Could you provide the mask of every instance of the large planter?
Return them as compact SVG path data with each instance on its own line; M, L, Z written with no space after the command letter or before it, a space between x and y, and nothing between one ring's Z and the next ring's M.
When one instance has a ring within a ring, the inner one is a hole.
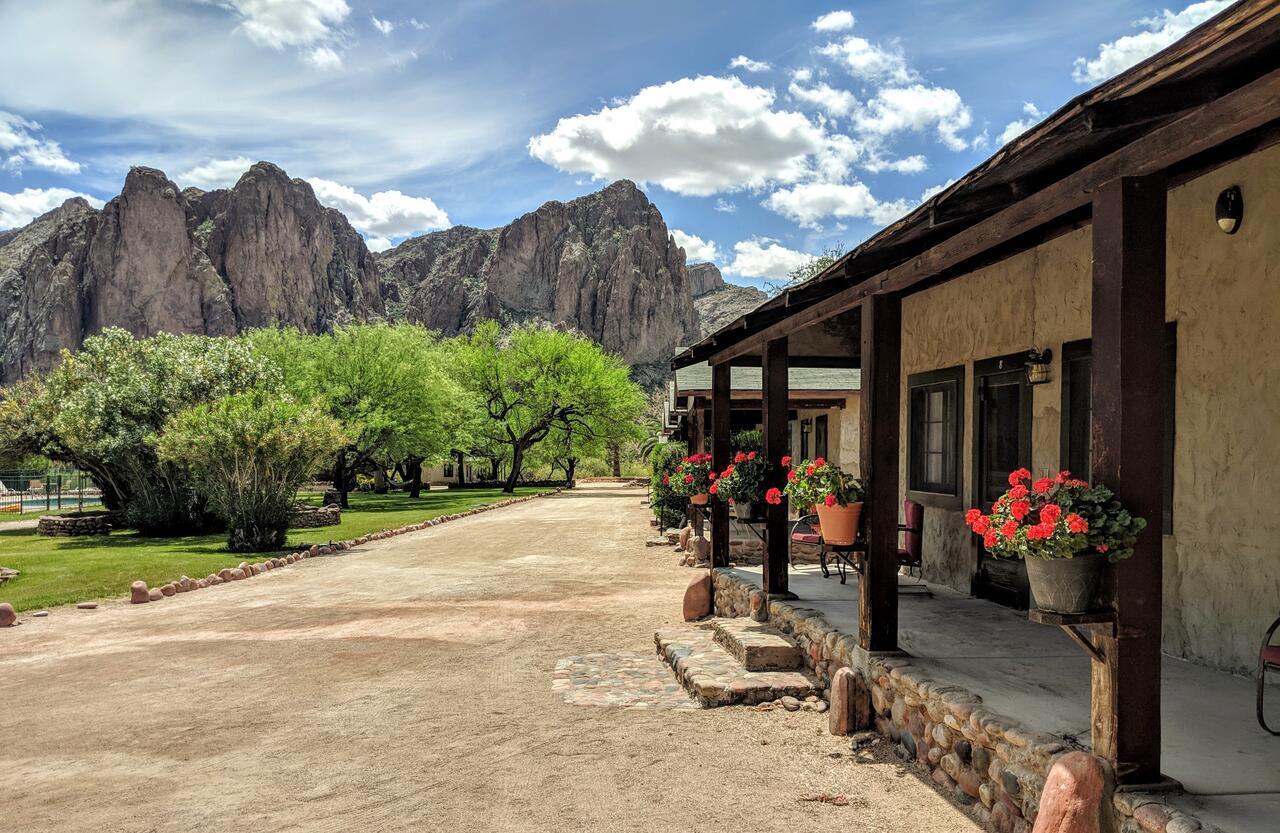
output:
M823 541L827 544L837 546L851 546L856 540L862 508L862 502L852 504L831 506L819 505L816 508L819 519Z
M1099 553L1082 553L1072 558L1056 559L1026 558L1025 562L1030 586L1037 607L1042 610L1066 614L1080 614L1090 612L1097 595L1107 558Z
M755 502L739 501L735 500L732 505L734 517L740 522L746 522L763 518L764 514L760 507L759 503Z
M700 494L691 495L689 498L690 503L697 505L706 505L709 501L709 494L705 493L698 493Z

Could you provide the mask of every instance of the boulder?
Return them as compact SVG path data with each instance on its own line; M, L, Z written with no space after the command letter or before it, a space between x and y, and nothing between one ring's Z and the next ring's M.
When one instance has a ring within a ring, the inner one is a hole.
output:
M832 677L830 693L829 733L836 736L844 736L866 729L871 725L872 713L869 693L860 675L851 668L841 666Z
M232 568L224 568L217 573L217 574L220 579L224 582L230 581L231 579Z
M0 627L9 627L15 625L17 621L17 616L15 610L11 604L7 603L0 603Z
M148 587L146 583L140 580L132 583L131 588L131 603L137 604L141 603L145 603L150 600Z
M231 570L231 580L242 580L248 577L245 571L239 568L234 568L236 569Z
M217 574L212 573L206 577L206 581L210 586L214 586L223 583L223 579Z
M689 544L693 531L692 526L686 526L680 530L677 549L681 552L685 552L689 551Z
M148 592L149 601L158 601L163 600L164 596L160 588L151 588Z
M174 596L177 592L176 586L172 583L168 583L160 587L160 592L165 596L170 597Z
M683 617L685 621L694 621L710 615L712 611L712 581L709 573L699 573L689 583L684 594L683 605Z
M1062 755L1054 764L1050 771L1041 795L1033 833L1101 833L1106 829L1102 816L1103 808L1110 805L1112 786L1100 759L1086 752L1076 751Z

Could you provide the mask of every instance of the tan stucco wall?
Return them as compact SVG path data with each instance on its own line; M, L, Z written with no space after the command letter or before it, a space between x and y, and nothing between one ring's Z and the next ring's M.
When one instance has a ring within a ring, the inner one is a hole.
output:
M1280 468L1280 216L1280 146L1232 163L1169 192L1168 319L1178 321L1175 448L1174 535L1165 537L1166 651L1239 672L1252 668L1262 631L1280 612L1280 513L1274 510L1280 490L1269 483ZM966 364L962 474L964 503L972 503L973 362L1034 347L1054 349L1054 381L1033 388L1032 461L1036 473L1059 468L1062 343L1090 336L1091 233L1086 227L959 279L903 299L902 482L906 489L906 378L909 374ZM959 511L926 509L925 576L967 592L975 563L975 548ZM1242 186L1246 217L1237 235L1224 235L1212 221L1216 195L1231 183Z

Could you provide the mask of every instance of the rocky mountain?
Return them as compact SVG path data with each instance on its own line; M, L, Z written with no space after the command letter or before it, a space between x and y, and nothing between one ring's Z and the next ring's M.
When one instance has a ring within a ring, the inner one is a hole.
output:
M191 188L182 191L159 170L137 167L129 172L121 194L98 211L81 199L73 199L21 229L0 233L0 378L10 382L28 371L50 368L62 348L77 348L85 337L107 326L120 326L142 336L162 331L222 335L264 325L290 325L316 332L341 321L382 317L384 310L377 265L361 238L340 212L320 205L309 185L268 163L257 163L232 188L206 192Z
M694 305L698 314L701 336L710 335L756 307L768 297L763 291L756 288L726 283L717 267L711 263L697 263L688 266L694 298Z
M489 319L512 322L536 320L577 329L633 364L635 378L648 383L667 376L667 362L679 347L696 339L699 329L684 252L673 241L659 211L635 184L623 179L595 193L564 203L552 201L500 228L488 230L458 227L413 238L377 255L389 312L450 334L464 331L478 320Z

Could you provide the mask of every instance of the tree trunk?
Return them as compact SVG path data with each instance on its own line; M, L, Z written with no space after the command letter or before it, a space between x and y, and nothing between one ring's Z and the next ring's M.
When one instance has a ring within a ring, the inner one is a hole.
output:
M576 467L578 459L570 457L565 467L566 477L566 486L573 486L575 478Z
M501 459L496 457L494 458L490 458L490 480L496 482L499 478Z
M409 495L412 499L420 497L422 485L422 461L417 458L412 458L408 461Z
M616 478L621 477L621 461L620 446L615 443L609 445L609 450L612 466L612 475Z
M349 504L347 486L346 453L345 449L338 452L335 463L333 475L334 487L339 492L339 503L341 508L345 509L349 508Z
M457 485L462 486L466 486L465 463L465 454L459 450L456 454L457 476ZM496 479L496 474L493 479Z
M373 490L375 494L387 494L389 489L387 475L385 470L381 465L377 465L374 471L373 480Z
M513 494L520 474L523 461L524 448L520 446L515 446L513 452L511 468L503 488L503 493Z

